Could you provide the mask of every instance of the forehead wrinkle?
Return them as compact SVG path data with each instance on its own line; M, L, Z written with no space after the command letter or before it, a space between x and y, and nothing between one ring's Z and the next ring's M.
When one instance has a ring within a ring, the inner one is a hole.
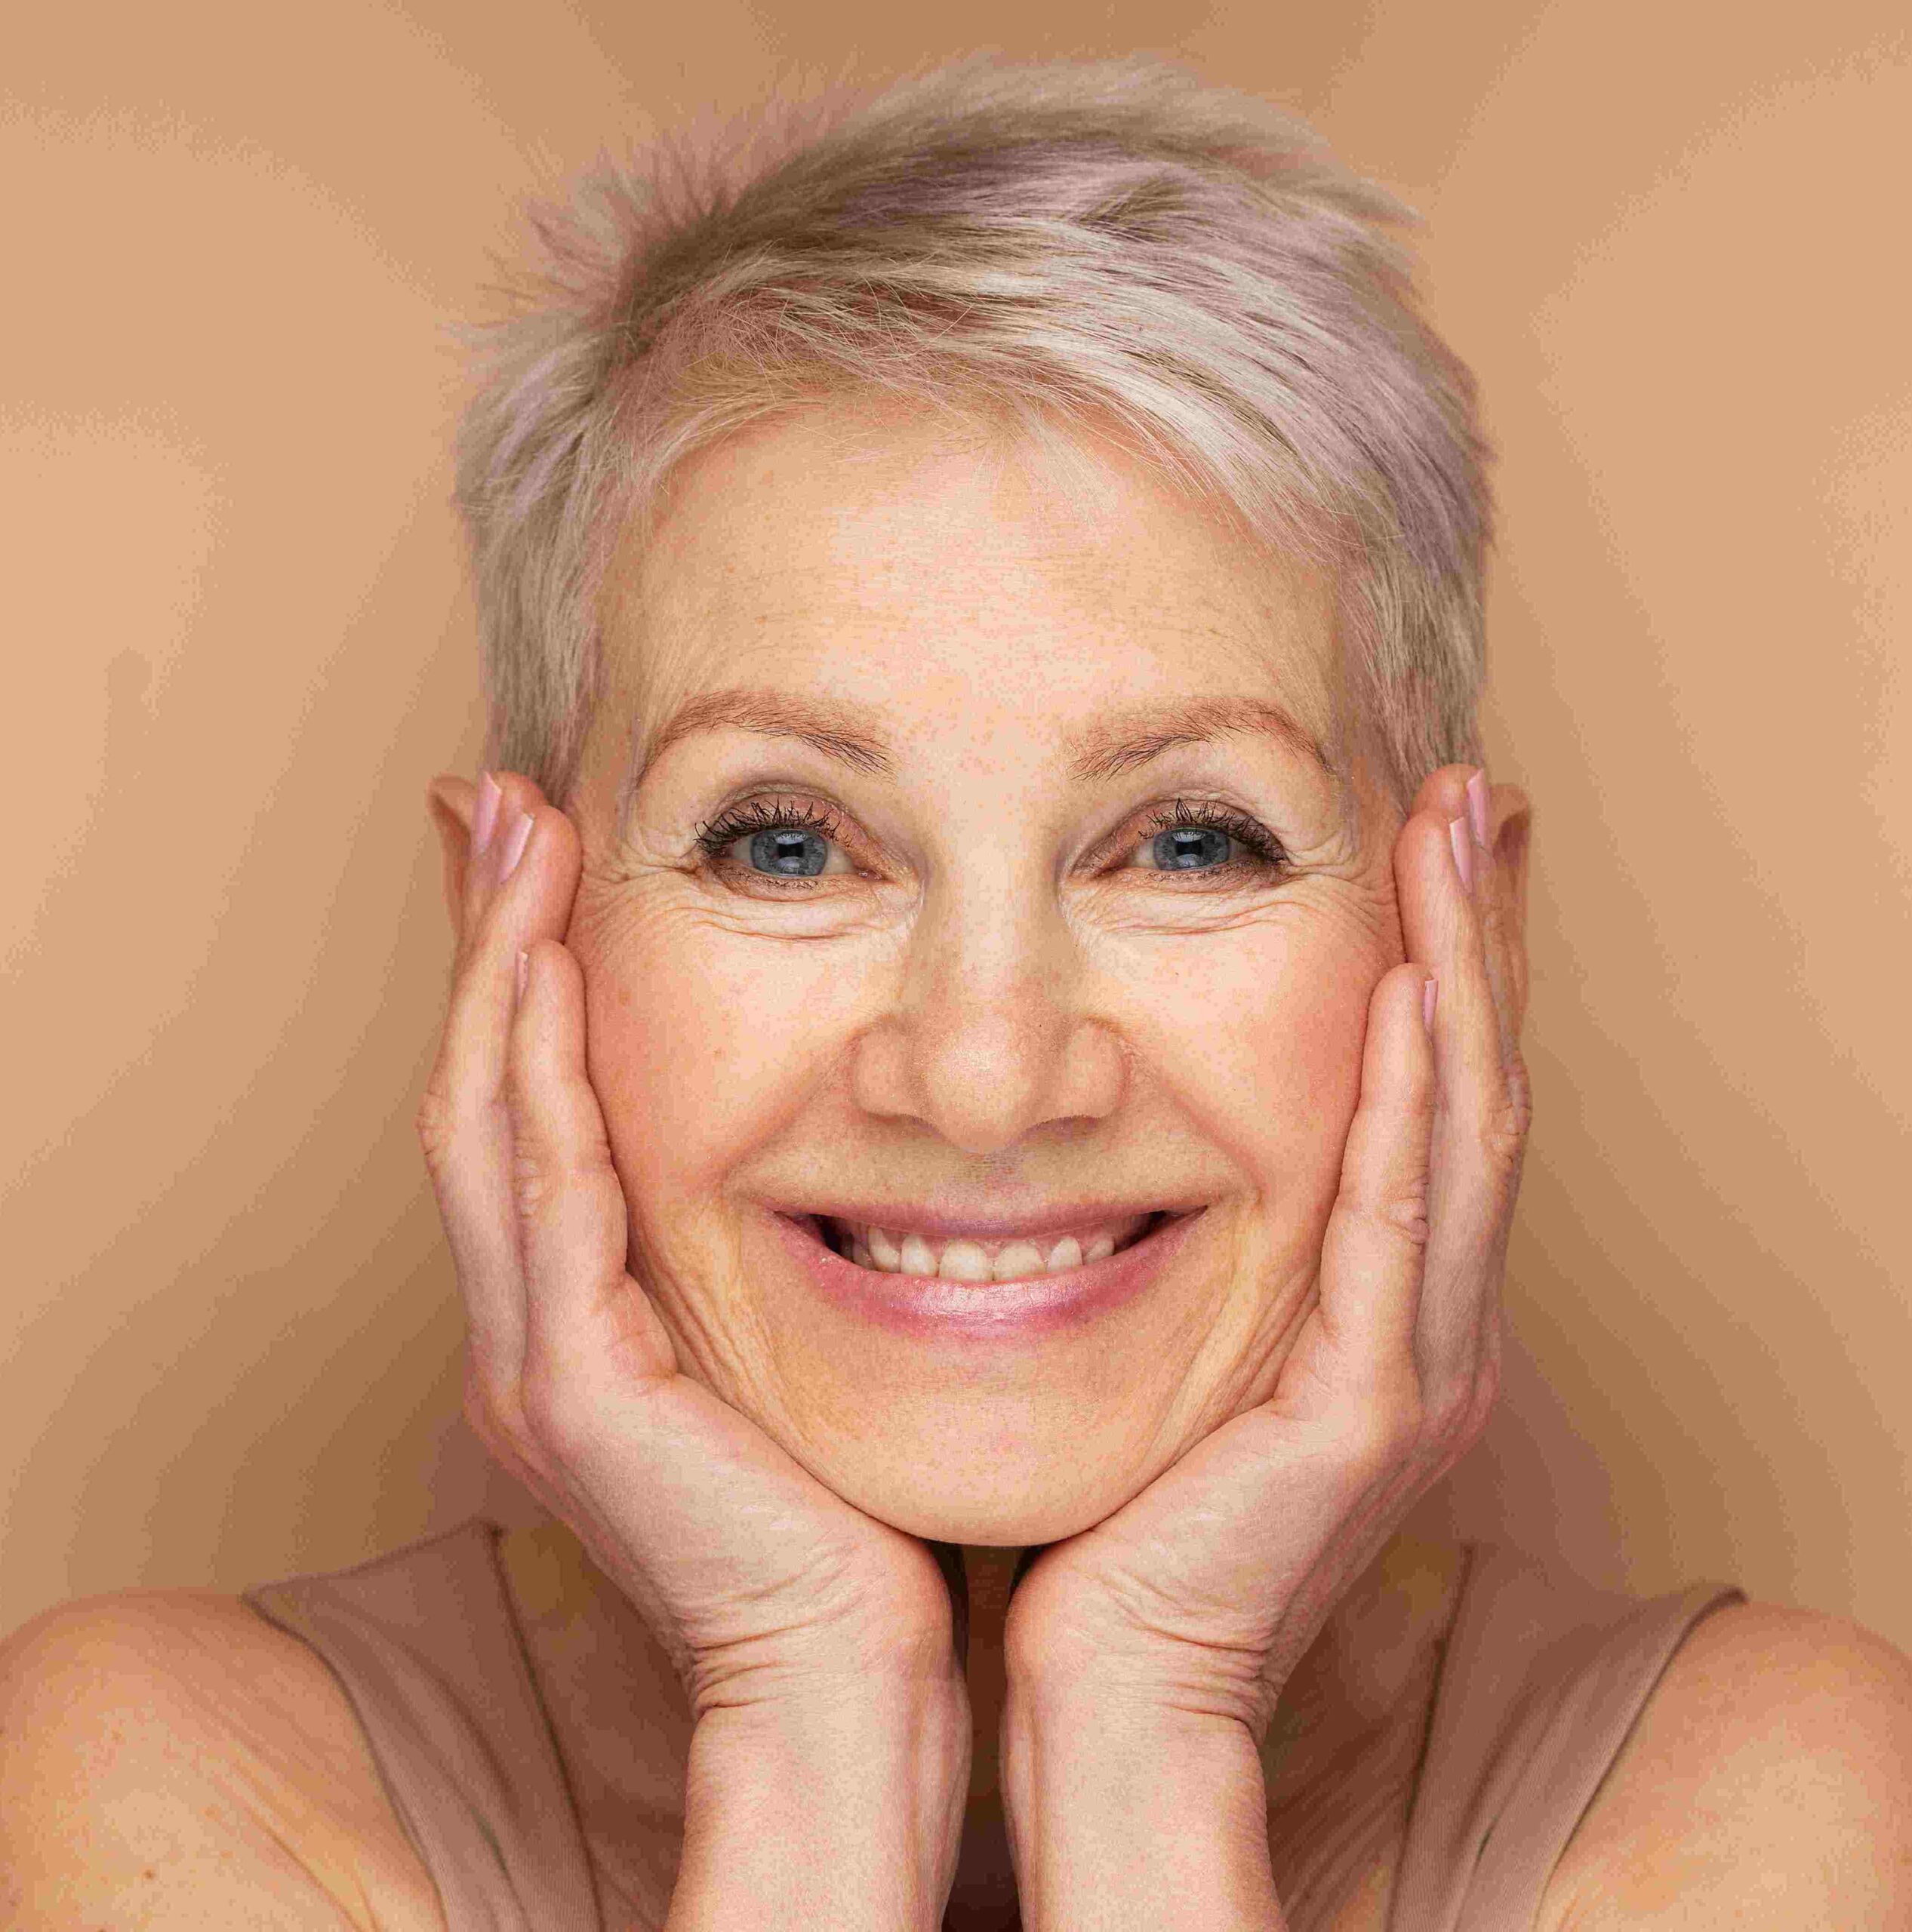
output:
M1186 641L1193 691L1137 706L1121 743L1104 711L1065 745L1082 777L1117 776L1175 745L1252 731L1298 752L1332 782L1338 780L1339 705L1334 668L1316 646L1323 585L1212 528L1206 561L1176 541L1161 549L1150 538L1154 503L1119 543L1067 514L993 516L994 494L963 480L978 537L964 552L922 527L912 500L844 500L781 521L771 553L748 503L766 476L704 496L687 546L682 524L629 558L620 614L629 680L617 700L629 716L619 816L623 820L647 771L704 711L705 729L716 721L709 678L778 645L827 657L833 638L855 635L904 654L913 636L934 635L938 669L959 671L962 633L1010 645L1035 672L1054 651L1144 643L1171 665ZM854 768L880 774L892 770L879 714L839 710L802 721L816 749ZM660 718L673 685L685 697L675 712ZM1205 703L1213 714L1204 721L1177 715ZM1031 589L1048 608L1039 622L1030 618ZM1322 640L1335 656L1332 616ZM857 540L874 528L882 541Z
M1336 786L1344 776L1318 727L1319 669L1301 653L1310 675L1289 680L1300 705L1284 704L1271 691L1159 697L1131 704L1061 734L1068 777L1076 784L1106 781L1138 768L1173 748L1245 735L1271 740L1302 756ZM848 697L732 685L692 693L647 733L645 705L634 703L628 733L628 754L618 790L618 823L624 823L646 774L673 745L700 732L728 728L802 739L823 755L864 774L888 777L896 768L879 709ZM825 632L857 625L898 635L922 614L885 608L883 598L857 598L855 608L821 614L799 597L779 612L767 605L751 614L751 643L729 646L733 663L778 625L781 638L800 646L814 626ZM1203 611L1147 613L1149 642L1156 646L1181 638L1221 646L1245 669L1264 675L1276 667L1241 635L1231 614L1212 606ZM710 607L731 602L721 595L694 615L679 608L676 643L696 658L719 656L722 623ZM1295 608L1269 609L1267 640L1293 669ZM1134 641L1134 626L1099 611L1102 641ZM790 586L781 577L751 572L757 583L775 588L782 604ZM1039 659L1042 635L1032 631L1029 661Z

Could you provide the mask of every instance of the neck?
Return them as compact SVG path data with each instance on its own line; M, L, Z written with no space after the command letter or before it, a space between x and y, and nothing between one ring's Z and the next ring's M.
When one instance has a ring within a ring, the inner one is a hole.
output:
M1014 1923L1014 1885L999 1783L999 1740L1007 1682L1004 1635L1012 1580L1023 1551L1011 1547L963 1546L962 1553L968 1597L968 1633L966 1670L972 1715L973 1747L966 1819L950 1925L998 1926Z

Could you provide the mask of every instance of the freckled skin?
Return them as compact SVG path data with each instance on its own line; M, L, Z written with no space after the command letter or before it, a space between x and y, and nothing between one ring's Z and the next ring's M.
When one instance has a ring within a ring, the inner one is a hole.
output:
M572 807L583 827L585 869L567 940L587 977L590 1065L631 1211L633 1258L688 1366L853 1504L913 1534L963 1543L1030 1544L1073 1534L1114 1510L1223 1420L1267 1396L1307 1306L1357 1085L1369 993L1403 953L1390 863L1399 812L1358 770L1343 788L1297 751L1257 737L1177 748L1118 777L1078 786L1064 771L1065 738L1109 707L1240 694L1281 701L1332 745L1339 714L1331 604L1318 577L1261 565L1215 518L1103 448L1096 494L1085 497L1008 440L838 403L731 441L686 469L644 555L620 557L607 601L608 684ZM904 1200L1014 1181L1049 1195L1210 1203L1184 1259L1147 1293L1079 1330L981 1348L891 1334L819 1300L777 1253L761 1208L848 1191ZM632 745L690 695L718 686L852 699L882 712L894 770L855 772L797 742L726 728L680 740L651 767L622 829L614 821ZM696 829L743 797L823 804L840 821L824 874L802 893L752 880L745 841L720 875L698 849ZM1180 798L1215 801L1261 823L1290 855L1278 872L1232 843L1225 867L1172 873L1155 863L1150 813Z

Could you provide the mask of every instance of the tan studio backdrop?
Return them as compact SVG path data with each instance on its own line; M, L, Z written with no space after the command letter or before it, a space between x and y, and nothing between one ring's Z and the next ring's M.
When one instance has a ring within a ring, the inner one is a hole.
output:
M439 769L474 771L481 722L447 451L465 374L448 326L476 313L522 195L657 130L985 46L1028 55L1156 51L1296 107L1427 218L1417 244L1433 316L1481 377L1504 515L1491 583L1491 768L1537 801L1531 1051L1539 1109L1508 1282L1514 1359L1492 1433L1422 1520L1522 1542L1600 1580L1649 1591L1701 1574L1861 1620L1912 1645L1912 428L1904 214L1912 165L1912 45L1901 5L1681 5L1649 0L1282 5L1282 0L971 0L959 17L876 4L532 5L445 0L82 5L24 11L8 29L0 175L8 184L0 420L6 709L0 1023L0 1629L66 1596L146 1584L224 1587L352 1562L481 1509L531 1520L458 1420L461 1319L411 1121L433 1047L449 949L423 786Z

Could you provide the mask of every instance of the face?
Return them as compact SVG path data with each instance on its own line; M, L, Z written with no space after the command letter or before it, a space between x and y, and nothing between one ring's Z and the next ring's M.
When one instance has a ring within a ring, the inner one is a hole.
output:
M645 554L614 573L607 685L574 798L585 862L568 942L586 975L590 1067L631 1213L632 1262L676 1341L681 1361L854 1505L913 1534L968 1543L1031 1544L1072 1534L1115 1509L1217 1425L1267 1395L1308 1307L1358 1081L1369 994L1402 953L1390 856L1399 815L1335 749L1341 713L1329 591L1318 577L1274 571L1212 516L1101 445L1067 473L1008 435L836 403L726 443L683 471Z

